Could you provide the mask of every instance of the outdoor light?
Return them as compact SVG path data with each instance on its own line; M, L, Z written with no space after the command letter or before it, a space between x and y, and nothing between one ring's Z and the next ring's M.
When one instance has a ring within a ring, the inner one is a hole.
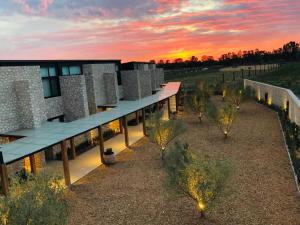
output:
M205 206L203 203L199 202L198 205L199 209L202 210L206 207Z
M268 105L272 105L272 96L269 96L268 99Z

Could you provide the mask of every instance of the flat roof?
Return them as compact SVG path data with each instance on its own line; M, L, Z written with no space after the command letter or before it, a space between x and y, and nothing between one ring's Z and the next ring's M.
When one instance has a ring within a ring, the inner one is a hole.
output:
M106 124L136 111L173 96L177 94L180 88L181 82L168 82L164 88L155 94L136 101L121 101L116 104L116 107L109 111L101 112L76 120L68 123L48 122L43 123L41 127L33 129L22 129L5 133L4 135L15 136L20 136L24 137L9 143L1 146L0 150L3 154L3 159L4 163L9 164L50 147L63 141L94 129L101 125Z
M81 64L94 64L99 63L97 64L112 63L116 63L120 64L122 60L116 59L99 60L95 59L78 59L62 60L56 59L58 60L52 59L50 60L0 60L0 67L5 66L19 66L34 65L53 64L59 64L57 65L66 64L72 64L76 63Z

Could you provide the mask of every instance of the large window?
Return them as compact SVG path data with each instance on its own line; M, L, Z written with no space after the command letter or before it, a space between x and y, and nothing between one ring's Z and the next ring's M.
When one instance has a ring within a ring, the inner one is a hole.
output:
M61 70L62 70L61 72L62 76L77 75L81 75L82 73L81 67L79 66L63 66Z
M47 98L53 97L60 96L59 80L58 79L57 72L55 67L41 67L40 70L40 75L42 79L43 88L44 92L44 97Z

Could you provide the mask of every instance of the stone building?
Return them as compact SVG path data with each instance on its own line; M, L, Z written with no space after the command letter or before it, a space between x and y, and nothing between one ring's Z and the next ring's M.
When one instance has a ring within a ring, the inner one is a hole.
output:
M0 152L2 144L6 143L22 137L12 137L5 135L9 132L21 129L39 128L43 123L50 122L70 122L79 119L106 109L110 106L116 105L119 101L128 100L135 100L144 98L156 92L164 81L163 76L163 70L157 69L155 64L134 62L122 64L120 60L38 60L34 61L0 61ZM56 145L40 153L40 164L44 164L46 160L52 160L56 158L56 154L60 152L60 146ZM92 136L85 134L75 137L75 144L77 145L88 140ZM11 164L11 170L18 169L26 164L26 160Z

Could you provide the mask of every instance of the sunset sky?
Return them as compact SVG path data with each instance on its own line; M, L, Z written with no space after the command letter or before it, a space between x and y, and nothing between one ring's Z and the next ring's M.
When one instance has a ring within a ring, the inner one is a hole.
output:
M258 48L268 50L279 47L291 40L300 41L300 0L294 0L142 0L0 0L0 59L120 59L124 61L137 60L149 61L150 59L185 58L195 55L201 58L202 55L212 55L217 58L223 53L234 51Z

